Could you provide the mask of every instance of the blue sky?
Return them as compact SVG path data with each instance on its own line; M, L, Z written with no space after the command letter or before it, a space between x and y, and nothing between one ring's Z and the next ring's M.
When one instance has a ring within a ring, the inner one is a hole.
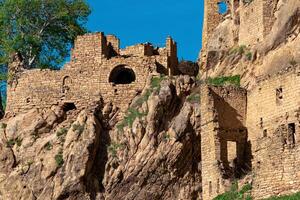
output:
M150 42L155 45L164 46L166 38L169 35L173 37L178 43L178 55L179 59L183 58L187 60L195 61L197 59L199 51L201 47L201 38L203 11L203 0L148 0L87 0L93 10L87 25L89 30L93 31L102 31L108 34L114 34L120 38L122 47L139 43Z

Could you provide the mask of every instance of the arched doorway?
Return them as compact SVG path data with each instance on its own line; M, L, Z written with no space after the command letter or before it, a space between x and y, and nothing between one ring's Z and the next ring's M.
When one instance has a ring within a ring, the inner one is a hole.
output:
M124 65L122 65L115 67L111 72L109 78L109 82L116 84L129 84L135 81L136 79L136 77L134 71L130 68Z

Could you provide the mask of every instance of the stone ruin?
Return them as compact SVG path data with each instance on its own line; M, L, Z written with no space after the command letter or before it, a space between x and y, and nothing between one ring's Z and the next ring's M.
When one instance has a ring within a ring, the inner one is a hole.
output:
M26 70L22 63L17 57L9 68L9 73L14 74L14 78L8 86L7 93L7 101L6 116L12 116L17 113L26 111L33 108L41 109L50 108L55 105L64 105L68 108L81 108L100 101L102 98L106 103L110 102L118 107L120 112L124 113L130 103L135 96L141 92L145 85L148 77L152 73L156 73L170 75L175 75L177 72L178 59L177 58L177 45L169 36L166 41L166 47L162 48L158 48L149 43L141 44L120 49L120 42L118 38L113 35L104 36L104 32L80 36L76 39L74 47L71 53L71 59L69 63L65 64L62 70L36 69Z
M222 51L226 51L235 46L251 46L263 41L270 32L276 18L274 15L276 5L278 0L205 0L204 20L202 38L202 48L199 60L200 64L203 69L209 68L214 62L222 57ZM223 14L220 13L218 8L221 3L226 3L227 7L227 11Z
M244 89L235 87L218 87L206 85L201 86L201 100L200 104L201 116L202 197L205 200L210 200L229 189L233 180L241 180L249 175L253 178L252 197L257 198L264 198L280 194L281 195L300 190L300 74L300 67L296 66L285 70L273 76L260 77L255 87L248 91ZM99 101L103 99L106 103L110 102L118 107L120 113L124 113L133 98L142 91L150 74L154 73L170 75L178 75L177 45L171 38L167 38L166 48L157 48L148 43L120 49L120 40L114 36L97 33L78 37L72 51L71 61L58 71L37 69L25 70L21 60L16 59L9 68L17 77L10 82L8 89L6 115L10 116L35 108L42 109L61 104L69 108L81 108ZM218 11L218 4L221 0L205 0L205 11L203 35L203 47L200 60L204 68L214 61L219 59L222 50L226 50L237 45L253 45L263 40L270 30L274 21L273 0L256 0L252 1L238 0L227 0L228 11L222 16ZM227 27L219 27L220 23L227 20L230 26L227 38L216 37L218 30Z
M300 67L292 67L272 76L260 77L255 87L249 91L241 88L226 86L228 87L218 87L203 85L201 89L201 146L202 168L202 178L203 200L209 200L224 192L229 190L233 181L243 179L248 175L252 175L252 191L251 195L256 199L260 199L278 195L290 194L292 192L300 190L300 94Z

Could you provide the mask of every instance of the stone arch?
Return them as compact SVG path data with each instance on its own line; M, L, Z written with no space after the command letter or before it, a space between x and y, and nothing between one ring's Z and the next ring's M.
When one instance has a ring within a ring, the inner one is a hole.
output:
M63 93L67 93L70 89L71 83L72 85L72 80L70 76L65 76L63 79L62 91Z
M111 72L109 76L109 81L110 83L119 84L130 84L136 80L136 76L134 70L129 67L125 65L120 65L116 67L115 67Z

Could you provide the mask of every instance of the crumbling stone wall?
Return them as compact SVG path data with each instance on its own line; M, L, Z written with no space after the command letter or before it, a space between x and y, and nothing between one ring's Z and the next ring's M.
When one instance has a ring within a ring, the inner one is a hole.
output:
M260 77L256 87L247 92L243 89L231 87L221 87L203 86L201 89L201 140L202 174L203 200L209 200L229 189L231 181L239 178L251 171L253 175L253 185L252 196L256 199L266 198L272 196L289 194L300 190L300 174L298 173L300 161L300 86L300 66L287 68L279 73L271 76Z
M280 118L287 118L291 120L296 117L290 114L298 109L300 104L300 78L299 74L300 70L298 66L295 68L290 68L284 71L270 77L264 77L260 80L258 82L255 88L248 92L247 119L247 126L249 134L250 141L255 141L261 138L265 135L270 136L274 133L279 124L278 123Z
M154 52L154 47L148 44L137 45L137 49L143 48L143 54L139 51L135 51L136 47L122 52L119 48L119 41L116 37L111 35L107 37L102 33L82 35L76 39L70 62L65 65L62 70L57 71L36 69L32 70L27 70L18 68L18 70L10 68L16 75L8 87L6 115L12 115L15 113L22 112L32 108L48 108L54 105L66 103L74 103L77 108L81 108L94 103L102 99L107 102L111 102L118 107L121 113L124 113L132 99L142 90L150 73L157 72L159 67L168 72L173 72L177 66L174 66L174 53L176 45L171 38L166 39L168 44L170 40L175 44L172 49L164 48L162 50L158 49ZM116 77L123 80L127 75L130 82L121 84L113 81L112 76ZM160 53L170 51L172 55ZM19 65L14 62L11 66Z
M244 5L240 10L240 19L239 42L240 45L252 45L263 41L266 35L268 35L273 25L275 19L274 15L276 4L277 6L277 1L271 0L253 0L253 2Z
M300 177L299 170L300 158L299 154L300 150L300 96L300 67L289 68L275 75L261 79L257 85L248 95L247 118L247 124L248 132L252 145L253 158L252 163L254 174L253 189L252 194L256 199L265 198L272 196L289 194L300 190Z
M270 32L273 26L275 19L274 14L277 8L278 0L254 0L248 3L242 0L205 0L204 18L204 22L202 36L202 45L201 54L199 57L199 62L201 69L206 70L211 69L224 54L233 47L242 45L251 46L263 41ZM218 12L218 2L227 2L228 11L223 15Z
M209 200L222 193L230 187L230 179L235 177L235 171L243 161L244 157L245 149L247 138L247 134L244 126L246 113L246 91L240 88L230 87L215 87L204 85L201 89L201 103L200 107L201 111L201 146L202 168L202 196L204 200Z
M241 45L245 45L257 43L262 41L264 37L263 15L264 11L264 1L262 0L254 0L254 1L248 4L244 5L242 9L240 11L240 21L239 40L239 44Z

